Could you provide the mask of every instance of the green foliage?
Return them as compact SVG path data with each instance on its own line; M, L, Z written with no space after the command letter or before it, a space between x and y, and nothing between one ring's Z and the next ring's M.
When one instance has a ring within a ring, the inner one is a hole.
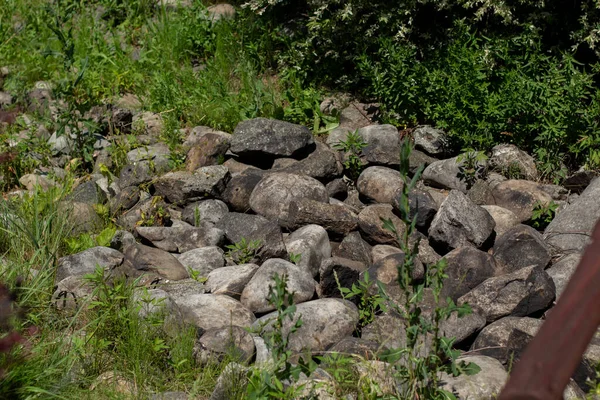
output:
M466 183L468 189L470 189L477 180L484 178L486 173L485 162L488 158L485 153L471 150L469 150L457 157L456 161L459 165L459 172L457 176Z
M333 147L345 153L344 157L345 159L343 163L346 170L352 179L357 179L365 166L361 159L362 149L366 147L367 144L357 130L356 130L347 134L346 140L336 143Z
M302 257L301 254L295 253L289 253L289 258L291 263L297 264L300 262Z
M374 321L376 315L382 311L387 309L385 303L385 298L380 294L379 281L374 282L370 280L368 270L358 282L352 284L352 288L342 287L340 283L336 272L334 270L334 276L340 293L344 299L350 300L354 300L357 304L359 312L359 319L356 331L357 335L361 334L362 328Z
M558 205L553 201L545 203L539 201L534 204L534 206L531 219L527 223L537 230L544 230L550 223L554 218Z
M90 248L98 246L109 247L112 239L116 231L116 227L109 226L96 235L93 235L89 233L83 233L75 237L69 237L65 239L66 245L66 251L68 254L72 254L80 252Z
M226 255L239 264L243 264L251 262L256 256L258 252L262 246L261 240L257 240L249 241L248 242L246 238L242 238L239 242L225 246L228 250Z

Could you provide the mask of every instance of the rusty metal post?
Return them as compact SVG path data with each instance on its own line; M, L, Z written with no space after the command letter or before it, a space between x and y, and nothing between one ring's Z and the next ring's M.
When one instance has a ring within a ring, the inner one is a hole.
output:
M563 392L600 324L600 222L597 222L592 237L592 241L585 251L580 263L554 308L513 369L509 379L498 400L561 400Z

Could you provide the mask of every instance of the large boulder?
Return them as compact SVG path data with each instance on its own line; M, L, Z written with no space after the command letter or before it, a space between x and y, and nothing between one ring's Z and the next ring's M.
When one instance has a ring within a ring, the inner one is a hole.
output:
M524 222L531 219L533 210L537 204L548 204L553 200L551 195L544 189L543 185L533 182L525 180L507 180L494 186L492 190L492 194L495 200L495 204L511 211L517 216L520 222Z
M400 136L397 130L393 125L369 125L358 129L358 135L366 145L362 150L361 155L361 159L365 164L370 165L398 166L400 159ZM347 140L350 130L346 129L340 129L332 132L327 140L327 144L334 147L342 142Z
M307 270L314 276L318 274L321 263L324 259L331 257L332 250L328 235L325 229L318 225L307 225L293 232L285 239L285 243L288 254L293 254L300 258L296 263L298 266Z
M445 390L454 394L457 399L468 400L491 399L498 395L509 377L502 364L497 360L491 357L470 355L457 358L457 362L474 363L480 368L480 371L473 375L462 374L455 377L446 373L442 373L440 379L440 387Z
M489 323L505 316L526 316L549 306L555 297L555 287L553 281L541 267L532 266L519 269L515 272L497 277L491 277L457 300L461 304L469 303L475 311L486 317Z
M581 194L579 198L555 216L554 220L548 225L544 233L544 238L546 242L555 253L562 254L569 252L580 252L590 243L590 236L596 223L600 217L600 182L600 178L596 178L591 183Z
M430 241L440 248L450 250L467 245L471 245L481 249L484 246L492 234L495 226L495 222L487 211L474 203L465 195L461 192L457 190L452 190L441 206L434 218L429 229L429 235Z
M365 169L358 178L357 183L357 188L360 194L374 202L381 203L387 203L391 204L394 198L396 191L402 188L404 184L403 179L399 171L390 168L378 166L373 166Z
M277 171L280 172L284 172L302 175L306 175L324 182L331 180L340 176L343 171L343 167L335 152L324 144L317 142L315 151L310 154L305 158L301 160L293 162L292 164Z
M495 225L494 230L496 234L496 237L499 237L512 228L520 223L518 217L511 211L502 207L494 205L482 205L481 207L485 209L492 217L494 219Z
M191 226L185 223L180 222L180 225L176 225L171 227L156 226L146 227L136 227L136 232L143 238L150 242L156 247L169 252L176 252L183 253L198 248L210 246L217 246L222 244L224 239L224 232L216 228L211 224L206 222L197 227Z
M214 329L226 328L230 326L236 326L244 328L250 327L256 319L253 313L245 307L238 301L228 296L223 295L205 294L195 294L184 297L180 297L175 300L181 311L185 322L194 325L203 332Z
M124 255L118 251L107 247L99 247L101 246L88 249L76 254L64 257L59 259L55 279L57 283L70 276L84 277L84 275L94 273L97 267L109 270L121 264L124 259Z
M415 129L412 134L414 140L415 148L435 157L443 157L449 151L449 139L446 133L440 129L435 128L427 125L420 126Z
M263 263L261 267L257 270L243 290L241 297L241 302L249 309L254 312L262 313L271 311L275 309L274 305L269 303L269 287L274 285L274 276L278 275L281 279L284 274L287 278L287 288L289 292L293 293L294 303L297 304L310 300L314 295L316 283L313 278L310 272L289 262L282 259L270 259Z
M538 179L539 175L536 167L534 158L518 148L514 145L510 144L500 144L492 148L492 153L489 161L490 167L500 172L510 179L519 179L521 178L534 181Z
M204 277L208 276L210 272L216 269L224 267L225 263L223 250L215 246L208 246L195 249L185 252L178 257L179 262L185 267L194 271L199 274L199 276Z
M289 220L289 210L291 202L305 198L326 203L329 199L325 186L315 179L307 176L284 173L274 173L266 176L260 181L254 189L250 197L249 202L250 206L254 212L267 218L276 221L281 224L286 224Z
M255 188L265 175L264 171L252 168L249 168L233 177L228 183L224 192L222 195L222 199L231 207L232 211L243 212L248 212L251 208L249 203L251 195Z
M235 129L231 141L231 151L235 154L245 157L284 157L297 156L308 149L311 145L314 146L314 141L311 132L306 127L282 121L266 119L267 118L257 118L243 121L238 124Z
M165 251L139 244L135 244L128 247L125 251L125 258L124 263L126 266L138 271L155 273L169 280L180 280L190 277L184 266L172 255Z
M329 298L324 298L303 303L297 305L293 321L286 318L282 331L283 335L287 335L298 319L302 319L302 326L290 336L288 347L293 353L299 353L305 350L323 351L344 337L351 336L355 329L359 319L358 310L354 304L346 300ZM255 326L259 326L264 323L267 331L272 330L272 322L276 316L276 311L260 318L255 322Z
M339 246L333 250L333 256L340 257L361 262L365 264L370 265L373 261L371 253L372 247L367 242L363 240L359 232L355 231L345 236Z
M358 216L345 205L325 203L305 198L302 198L291 202L288 211L288 219L285 224L287 228L292 229L312 224L322 226L325 230L333 235L340 236L344 236L358 227Z
M255 264L243 264L239 265L231 266L215 269L208 274L206 285L207 290L211 293L227 295L236 299L239 300L244 288L257 271L259 266Z
M499 272L494 257L471 246L465 246L455 249L444 256L447 261L447 266L444 272L449 276L444 281L442 292L442 298L450 297L454 302L467 293L489 278L493 277Z
M283 239L281 228L275 223L261 216L255 215L236 213L232 212L227 214L218 222L217 227L223 230L228 241L233 244L238 243L245 239L247 243L258 241L258 246L256 249L256 261L264 261L270 258L285 258L287 253Z
M191 172L195 171L198 168L217 164L224 159L225 154L230 146L230 138L222 135L211 133L207 133L198 139L197 143L188 151L186 159L186 169Z
M174 203L189 202L203 199L207 197L220 197L223 192L230 177L227 167L216 165L217 166L200 167L193 172L181 171L171 172L164 175L157 179L154 183L154 187L158 195L162 196L170 202Z
M473 182L483 177L482 171L486 168L484 160L476 164L479 168L475 169L474 176L469 176L465 174L466 163L460 160L458 156L449 159L441 160L433 162L427 166L423 172L422 177L425 183L433 187L451 190L458 190L466 194Z
M505 233L496 240L493 249L494 258L502 265L505 273L514 272L521 268L533 265L545 268L551 260L550 251L539 232L527 225L518 225Z
M219 200L213 199L209 199L190 204L183 209L182 216L183 220L193 226L199 226L204 222L209 222L215 224L225 215L228 213L228 208L226 204Z
M388 244L399 245L399 240L405 232L406 228L405 224L393 212L392 206L388 204L374 204L363 209L358 216L358 221L360 229L366 241L372 244ZM384 223L382 219L391 221L396 230L398 236L384 227Z

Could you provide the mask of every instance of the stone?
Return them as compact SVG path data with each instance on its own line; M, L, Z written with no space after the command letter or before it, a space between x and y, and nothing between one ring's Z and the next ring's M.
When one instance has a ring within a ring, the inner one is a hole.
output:
M518 148L518 147L512 144L500 144L493 147L491 151L491 155L489 159L489 164L491 168L499 172L510 179L524 179L534 181L538 179L539 177L534 158Z
M268 302L269 286L274 286L274 276L278 275L280 279L284 274L287 278L287 282L286 286L289 292L293 293L294 304L299 304L307 301L311 299L315 291L316 283L309 272L283 259L269 259L262 264L245 287L241 296L241 303L250 310L256 313L270 312L276 308Z
M163 143L158 143L153 145L142 147L132 150L127 153L127 159L129 163L134 165L139 163L143 163L149 167L150 171L157 173L168 171L170 169L169 162L170 151L167 145Z
M223 216L227 214L229 210L226 204L220 200L210 199L189 204L185 207L182 213L182 219L191 225L198 226L205 222L209 222L215 224L217 224Z
M435 157L442 157L449 152L449 141L448 137L444 131L440 129L426 125L424 126L420 126L415 129L412 134L414 141L415 148Z
M229 266L212 270L208 275L206 283L207 290L211 293L227 295L238 300L240 299L243 290L259 268L259 266L255 264L240 264L242 265Z
M13 103L13 98L10 94L6 92L0 91L0 108L3 108L3 106L7 106Z
M490 185L484 180L481 179L474 182L469 189L467 193L468 196L475 204L480 205L494 204L495 201L492 192Z
M307 225L291 233L284 241L288 254L294 254L300 257L299 261L295 262L297 266L303 268L312 274L313 277L318 274L321 263L324 259L330 258L332 250L328 235L325 229L318 225Z
M400 144L400 136L397 130L393 125L369 125L358 129L358 135L366 145L362 150L361 160L367 165L381 165L395 167L399 166ZM348 134L352 131L342 128L331 131L327 140L327 144L334 147L347 140Z
M498 395L509 377L502 364L494 358L483 356L475 356L469 355L457 358L457 362L474 363L480 368L479 372L473 375L462 374L456 377L443 372L440 377L440 387L455 395L457 399L468 400L491 399Z
M255 118L240 122L236 127L233 133L231 141L231 152L245 158L262 157L294 157L308 150L309 146L314 146L314 142L312 134L306 127L282 121L274 120L263 118Z
M51 299L52 306L57 310L63 312L75 312L88 306L95 288L93 284L86 279L80 274L73 274L59 281L56 280L57 283Z
M287 220L285 223L286 228L292 229L313 224L319 225L334 236L344 236L358 227L358 216L344 205L330 204L304 198L301 199L292 201L289 206Z
M429 235L430 241L435 247L446 250L450 250L467 245L471 245L480 248L484 247L492 234L495 226L494 221L487 211L473 203L468 197L461 192L453 189L440 207L431 224L429 231Z
M372 252L372 248L367 242L363 240L359 232L355 231L345 236L344 237L338 248L333 251L333 256L339 257L361 262L367 265L372 264L373 260L371 253Z
M232 176L236 176L239 174L249 171L259 172L263 172L263 170L251 165L240 162L239 158L235 157L229 151L227 155L227 160L222 164L227 167L232 175Z
M570 252L580 252L590 243L590 236L596 223L600 217L600 203L598 199L600 196L600 178L596 178L590 184L581 194L579 198L555 216L553 220L547 227L544 232L544 239L550 247L553 254L564 254Z
M367 271L369 274L370 279L379 281L383 284L389 294L393 296L401 292L398 282L398 268L405 268L405 254L401 252L397 253L391 254L377 260ZM411 274L413 282L423 280L425 272L424 267L420 260L416 259Z
M485 317L489 323L505 316L526 316L549 306L555 297L555 287L553 281L543 269L539 267L532 266L519 269L515 272L497 277L491 277L472 290L458 299L458 303L462 304L467 303L477 312Z
M77 235L92 231L99 231L104 227L104 223L96 211L96 209L90 204L75 202L61 202L59 206L59 212L69 215L69 223L72 230L72 235Z
M87 274L93 274L98 267L109 271L122 263L124 259L124 255L118 251L107 247L97 246L69 256L63 257L59 259L55 277L55 282L59 282L70 276L77 276L81 277Z
M33 174L25 174L19 178L19 183L23 186L29 191L34 191L38 187L44 191L46 191L57 185L53 180L43 175Z
M307 176L284 173L272 173L264 177L255 187L250 197L249 202L251 209L256 213L281 224L286 224L289 220L289 210L291 202L305 198L317 201L324 203L328 203L328 197L326 189L320 182L313 178Z
M466 167L465 163L458 158L461 156L433 162L427 166L423 172L422 177L425 184L433 187L451 190L458 190L466 194L470 186L469 180L475 181L483 177L483 170L485 170L486 164L484 161L478 162L476 170L473 173L473 177L466 176L464 170Z
M238 301L228 296L211 294L194 294L183 297L179 297L176 301L183 314L184 321L199 328L200 333L213 329L226 328L232 326L237 326L245 328L251 327L256 319L253 313L245 307Z
M520 223L531 219L533 210L536 204L549 204L553 199L547 192L543 190L543 186L534 182L523 180L507 180L496 185L492 190L492 194L495 200L496 205L512 211L518 218Z
M181 299L185 299L192 295L200 294L204 294L206 291L204 284L194 279L190 278L180 280L176 281L170 281L160 280L156 285L156 287L163 290L168 293L171 298L177 303Z
M355 130L370 125L376 119L379 114L379 104L366 104L353 101L346 107L342 108L340 115L340 127L350 130Z
M149 272L155 273L169 280L180 280L190 277L184 266L172 255L165 251L140 244L136 244L128 247L125 251L124 264L138 271Z
M134 130L140 133L146 134L150 136L157 137L162 133L164 125L162 117L160 114L151 112L141 112L136 114L132 118L132 125Z
M275 223L257 215L244 214L231 212L224 216L217 224L218 228L224 231L226 239L233 244L238 243L244 238L247 242L260 241L259 246L256 250L256 261L264 261L270 258L285 258L287 253L283 239L281 228Z
M205 332L196 343L194 347L194 354L197 361L202 365L227 357L246 364L253 357L255 350L254 342L250 334L245 330L238 326L228 327L210 329Z
M505 273L510 273L531 265L546 268L551 259L550 250L544 241L541 234L532 227L525 225L517 225L506 232L497 239L492 250L494 257L502 267Z
M409 219L417 218L416 228L420 231L427 232L435 215L440 208L429 192L423 190L415 189L410 191L408 196L409 214ZM400 213L402 189L400 189L395 192L391 203L394 209Z
M302 303L297 305L293 320L285 319L282 331L283 335L287 335L295 322L301 317L303 325L294 333L290 335L288 347L293 353L300 353L304 350L317 352L326 350L341 338L351 336L355 329L359 318L358 310L354 304L346 300L329 298L325 298ZM265 323L265 331L272 331L272 322L276 316L276 311L260 318L255 322L255 326Z
M235 176L229 181L221 198L231 207L232 211L240 212L244 213L250 210L250 197L254 189L265 175L261 170L250 168Z
M562 258L552 264L546 271L553 281L556 289L556 302L564 290L573 274L581 261L581 254L576 253L563 256Z
M495 227L494 230L496 234L496 238L502 235L506 232L520 223L519 218L511 211L502 207L494 205L482 205L481 207L487 211L492 217L495 223Z
M495 276L500 271L493 256L490 255L471 246L466 246L455 249L444 256L448 264L444 272L449 276L444 281L441 296L443 298L449 297L455 302L461 297L476 287L487 279Z
M154 226L146 227L138 226L135 230L137 234L153 244L157 248L170 252L175 252L184 253L191 250L209 246L217 246L222 244L224 240L224 232L213 225L209 223L204 223L197 227L193 227L187 224L183 225L168 227Z
M224 161L225 154L228 150L230 146L229 138L226 138L221 135L209 133L201 137L195 145L188 151L186 159L186 167L187 171L192 172L198 168L218 164Z
M187 251L177 257L179 261L186 269L190 269L198 273L200 277L206 277L214 270L225 266L224 251L215 246L208 246Z
M278 172L284 172L301 175L305 175L314 178L323 182L329 181L342 175L343 167L335 152L324 144L317 142L316 145L316 149L306 157L283 168Z
M136 243L136 240L132 233L122 230L117 230L113 236L110 242L110 247L114 249L119 251L124 252L127 247Z
M101 204L105 203L107 199L103 192L99 188L97 184L93 181L87 181L80 184L74 188L72 192L67 198L67 200L77 202L89 204L93 205L97 204Z
M151 171L149 166L147 162L134 164L128 164L122 168L119 174L119 185L121 189L133 186L137 186L149 182L153 179L155 172Z
M358 223L364 239L371 244L388 244L399 245L398 239L395 234L384 228L384 224L382 219L390 220L401 238L406 228L404 224L393 212L392 206L388 204L375 204L367 207L362 210L358 216Z
M344 180L340 178L333 180L326 184L326 189L329 197L332 198L343 201L348 195L348 186Z
M158 195L162 196L171 203L176 203L189 202L210 197L218 198L222 194L229 179L230 175L226 167L222 166L209 166L199 168L192 173L185 171L170 172L157 179L154 183L154 187Z
M367 269L367 265L361 262L337 257L334 257L323 260L319 270L319 283L317 287L317 293L320 298L330 297L343 298L338 287L338 280L341 287L350 288L359 280L360 274Z
M219 4L215 4L207 7L208 16L210 20L214 22L219 21L225 19L231 19L235 16L236 12L234 7L230 4L224 3Z
M373 202L380 203L385 203L392 204L397 190L401 190L404 184L404 180L401 176L399 171L390 168L378 166L373 166L365 169L359 176L356 184L359 193Z
M438 161L438 159L429 156L422 152L418 150L413 149L409 156L409 175L414 176L421 167L423 170L428 166L434 162Z

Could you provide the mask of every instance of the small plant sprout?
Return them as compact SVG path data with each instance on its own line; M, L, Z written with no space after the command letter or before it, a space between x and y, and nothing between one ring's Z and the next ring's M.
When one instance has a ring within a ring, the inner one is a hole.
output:
M255 240L248 242L246 238L242 238L240 241L231 245L227 245L226 248L228 249L227 254L232 260L239 264L245 264L251 262L256 256L262 245L262 240Z

